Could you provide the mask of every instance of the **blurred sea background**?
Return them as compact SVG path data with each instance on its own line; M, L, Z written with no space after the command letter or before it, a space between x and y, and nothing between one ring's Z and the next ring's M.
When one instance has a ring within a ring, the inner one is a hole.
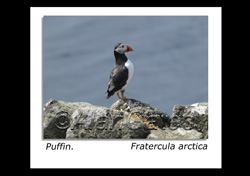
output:
M54 99L72 102L88 102L94 105L109 107L119 98L115 95L109 99L105 99L105 94L107 87L110 73L115 63L113 51L114 45L120 42L127 44L133 48L133 52L126 53L126 56L133 62L135 69L134 74L132 79L126 88L125 97L132 98L150 104L152 107L157 108L171 116L172 114L172 109L175 104L181 104L188 105L199 102L208 102L208 16L45 16L43 19L43 57L42 61L43 71L43 105L50 99Z

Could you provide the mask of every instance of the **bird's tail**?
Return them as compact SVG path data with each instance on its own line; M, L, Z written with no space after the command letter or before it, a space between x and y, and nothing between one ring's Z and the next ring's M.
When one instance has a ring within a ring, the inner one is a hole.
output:
M109 94L108 90L106 93L105 91L106 97L106 99L108 99L113 95Z

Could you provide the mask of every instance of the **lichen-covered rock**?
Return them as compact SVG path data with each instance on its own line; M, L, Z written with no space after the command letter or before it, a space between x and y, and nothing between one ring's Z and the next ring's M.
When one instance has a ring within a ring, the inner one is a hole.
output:
M89 106L81 108L80 108L75 111L72 115L71 117L72 121L71 125L67 131L66 138L70 139L74 139L79 138L79 139L90 138L107 138L109 132L110 133L111 132L112 124L112 116L107 113L107 108L103 107L93 106Z
M192 129L193 130L186 130L182 128L179 128L175 130L172 130L168 128L167 128L163 130L159 129L155 130L151 130L151 132L148 136L147 138L150 139L202 139L202 133L201 133L197 131Z
M129 115L125 115L125 117L117 123L114 127L114 132L111 137L112 138L132 139L141 139L148 138L146 137L150 134L150 130L149 128L141 119L137 119L132 117Z
M207 139L208 137L208 103L195 103L197 104L187 105L175 105L173 109L173 113L172 115L170 129L175 130L179 128L182 128L186 130L190 130L194 129L202 133L202 138Z
M131 117L142 120L148 127L153 128L164 128L169 126L170 124L170 118L168 114L162 112L158 109L156 108L152 108L149 104L143 103L137 100L131 99L119 99L121 100L117 100L111 107L111 109L113 109L125 112L129 114L130 114Z
M71 103L63 101L56 100L50 99L45 105L43 109L43 132L44 138L48 138L57 139L63 138L63 140L66 136L66 132L70 125L72 121L71 116L74 111L80 107L91 106L93 106L91 104L83 102L79 103Z
M51 138L56 139L60 138L73 139L91 139L89 138L98 139L108 139L121 138L125 139L136 138L146 138L150 132L150 129L147 125L143 120L135 117L135 115L129 112L117 109L91 105L92 104L86 103L72 103L61 101L55 100L51 100L45 104L44 111L43 125L44 133L44 138Z
M199 103L187 106L181 105L176 105L173 110L173 115L171 119L168 114L161 112L158 108L153 108L149 105L133 99L122 99L118 100L109 108L94 105L84 102L79 102L73 103L50 99L45 105L43 111L43 135L45 139L124 139L200 139L207 138L208 112L208 107L207 103Z

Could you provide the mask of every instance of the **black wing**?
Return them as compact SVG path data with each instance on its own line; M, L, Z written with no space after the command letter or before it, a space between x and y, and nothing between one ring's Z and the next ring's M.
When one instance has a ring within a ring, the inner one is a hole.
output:
M124 66L117 66L115 67L114 67L110 75L110 78L108 86L107 93L106 91L107 95L106 98L108 98L114 94L114 93L118 91L124 86L125 86L128 78L128 71L126 67Z

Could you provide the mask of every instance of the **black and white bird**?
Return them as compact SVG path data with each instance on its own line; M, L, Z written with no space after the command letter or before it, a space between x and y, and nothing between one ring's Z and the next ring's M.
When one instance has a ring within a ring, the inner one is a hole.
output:
M106 95L107 100L109 98L116 93L119 99L127 99L124 95L125 89L127 85L131 79L133 75L134 69L133 63L126 57L125 52L129 52L134 50L128 45L121 43L117 43L114 48L114 52L115 60L116 60L115 65L111 72L107 90ZM122 95L122 97L120 97L119 92L120 91Z

